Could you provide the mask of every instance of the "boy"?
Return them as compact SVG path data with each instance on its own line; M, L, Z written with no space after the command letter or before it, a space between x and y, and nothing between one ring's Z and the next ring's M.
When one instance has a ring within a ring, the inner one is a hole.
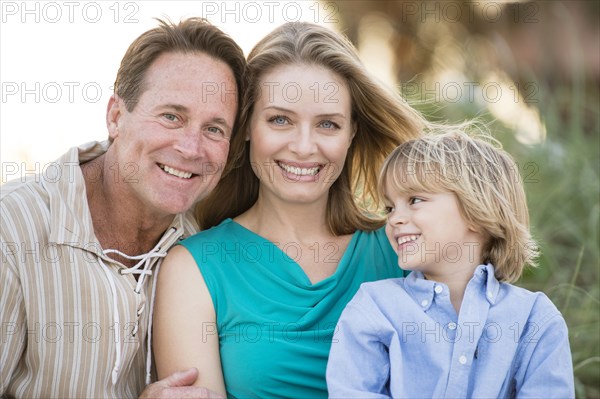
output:
M530 236L528 214L523 186L515 164L507 153L485 141L458 131L437 135L431 135L402 144L387 158L378 183L384 194L388 216L386 233L399 258L399 265L413 273L404 278L365 283L340 316L326 371L329 394L332 398L401 397L495 397L574 397L573 371L566 324L559 311L543 293L533 293L509 284L520 277L525 264L533 264L538 249Z

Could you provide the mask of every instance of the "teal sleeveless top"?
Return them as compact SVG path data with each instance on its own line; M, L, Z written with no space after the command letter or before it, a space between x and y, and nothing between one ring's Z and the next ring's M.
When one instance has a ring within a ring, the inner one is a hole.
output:
M188 238L181 243L194 257L206 283L215 308L223 373L228 396L237 398L258 397L306 398L327 397L325 374L330 344L335 338L335 326L342 311L363 282L404 276L404 272L397 266L397 257L388 241L383 228L373 232L355 231L333 275L313 285L294 258L299 258L300 248L292 244L285 245L281 248L230 219L226 219L219 225ZM317 255L326 261L328 255L334 254L337 248L333 245ZM207 326L206 334L216 333L212 326Z

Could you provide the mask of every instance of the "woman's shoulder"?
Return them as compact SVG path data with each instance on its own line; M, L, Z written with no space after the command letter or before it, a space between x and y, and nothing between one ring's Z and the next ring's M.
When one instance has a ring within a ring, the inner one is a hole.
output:
M385 225L383 227L368 231L366 230L358 230L354 233L357 237L358 241L364 242L381 243L388 243L388 241L385 230Z
M188 237L181 242L185 247L186 244L195 243L205 240L214 240L224 238L230 240L236 235L233 235L234 231L237 227L235 223L232 219L228 218L217 225L205 230L202 230Z
M358 230L355 234L354 240L355 244L354 250L363 258L373 256L373 261L385 259L386 262L390 262L397 263L397 256L392 247L386 235L384 227L375 230L369 231Z

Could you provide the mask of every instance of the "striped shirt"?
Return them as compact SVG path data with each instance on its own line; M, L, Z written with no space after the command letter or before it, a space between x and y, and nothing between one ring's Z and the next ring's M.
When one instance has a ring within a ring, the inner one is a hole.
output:
M44 173L1 185L0 210L1 215L0 234L0 397L76 397L115 398L138 397L145 386L147 358L148 324L150 320L153 279L151 272L171 246L184 236L194 234L198 229L190 211L184 215L177 215L156 248L140 260L146 270L136 279L128 268L108 256L96 238L85 194L85 184L79 164L90 160L104 153L110 144L94 142L78 148L73 148L56 162L48 165Z

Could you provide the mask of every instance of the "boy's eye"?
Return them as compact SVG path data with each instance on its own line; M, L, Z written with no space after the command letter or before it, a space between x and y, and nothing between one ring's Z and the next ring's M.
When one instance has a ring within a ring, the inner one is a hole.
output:
M409 200L409 204L411 205L425 201L421 198L417 197L411 197Z
M389 214L393 212L394 210L394 208L390 206L386 206L384 209L384 212L387 214Z

